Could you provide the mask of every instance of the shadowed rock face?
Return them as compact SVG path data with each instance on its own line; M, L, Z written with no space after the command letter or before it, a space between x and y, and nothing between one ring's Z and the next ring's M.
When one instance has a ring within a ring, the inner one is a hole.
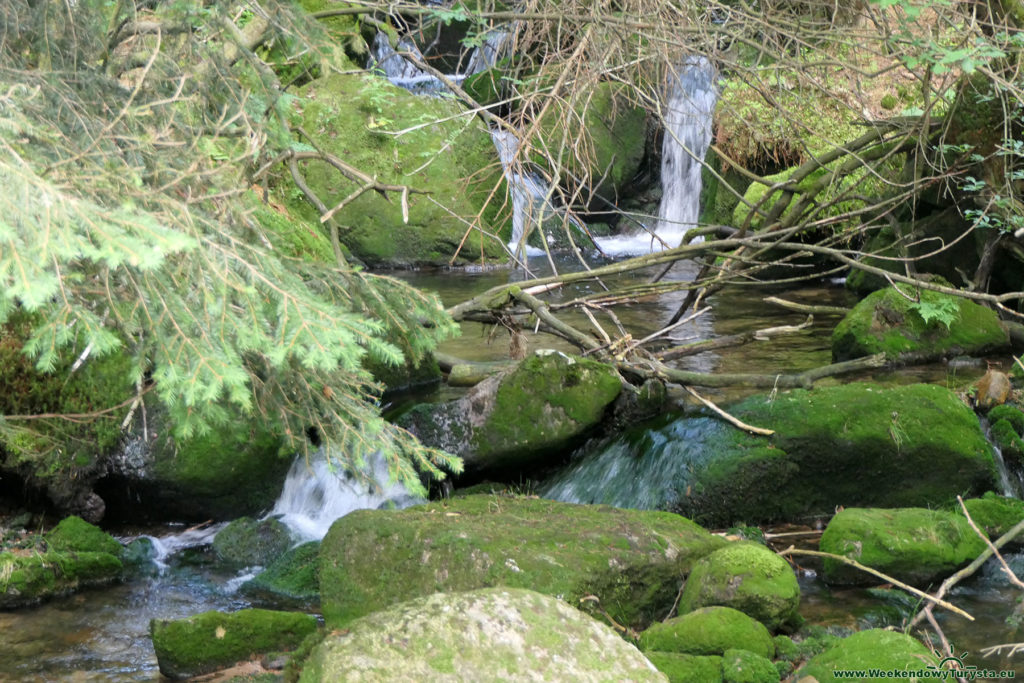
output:
M530 681L667 681L638 650L605 625L556 598L523 589L489 588L462 593L436 594L398 604L350 623L344 631L336 631L315 649L303 669L301 680L305 683L347 680L395 680L448 681L475 680Z

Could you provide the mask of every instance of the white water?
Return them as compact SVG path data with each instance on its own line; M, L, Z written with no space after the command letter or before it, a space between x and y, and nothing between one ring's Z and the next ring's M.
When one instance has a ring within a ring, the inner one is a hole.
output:
M167 561L169 557L183 550L210 544L217 533L227 525L227 522L191 528L181 533L165 535L161 537L145 536L152 542L154 553L153 562L162 574L168 567Z
M300 542L322 539L334 521L355 510L388 507L399 509L426 501L414 496L400 483L389 481L388 469L383 457L375 456L361 477L331 468L321 452L308 461L299 456L289 471L280 496L268 517L277 517L291 530L294 537Z

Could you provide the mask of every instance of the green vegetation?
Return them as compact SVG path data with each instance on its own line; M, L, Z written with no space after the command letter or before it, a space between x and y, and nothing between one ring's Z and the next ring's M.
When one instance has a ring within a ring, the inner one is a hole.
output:
M917 671L936 666L937 662L932 652L920 642L909 636L899 632L872 629L855 633L841 640L813 658L795 674L797 678L812 677L820 681L833 679L832 671L871 668L880 670Z
M744 649L767 658L774 657L775 647L770 634L765 626L753 618L731 607L711 606L700 608L666 621L654 624L640 634L638 645L643 651L656 651L695 655L723 655L727 650Z
M320 597L318 572L319 542L308 542L291 549L284 553L267 565L265 570L241 586L244 592L260 596L268 596L277 601L293 604L297 607L318 606Z
M777 683L781 678L774 664L769 659L744 649L733 649L725 652L723 656L723 678L726 683Z
M722 683L722 656L700 656L666 652L651 651L644 654L658 670L666 675L671 683L690 683L694 681L700 681L708 683Z
M971 498L963 501L971 517L978 526L989 535L990 539L994 541L1007 532L1014 526L1024 519L1024 502L1019 499L999 495L993 492L987 492L980 498ZM1012 542L1017 545L1024 543L1024 539L1019 536ZM957 505L953 512L963 515L963 510Z

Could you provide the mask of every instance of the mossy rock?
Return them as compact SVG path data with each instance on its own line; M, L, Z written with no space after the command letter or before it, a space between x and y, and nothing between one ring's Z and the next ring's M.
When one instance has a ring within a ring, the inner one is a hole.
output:
M976 355L1009 346L1009 335L994 311L971 301L933 291L891 287L872 293L856 305L835 328L832 338L833 359L839 361L881 353L891 360L906 354L931 359L965 354Z
M671 652L650 651L645 653L646 658L661 672L666 675L670 683L722 683L722 656L705 656L689 655Z
M49 599L69 594L83 588L111 583L120 577L123 566L121 560L115 555L104 552L50 550L44 553L16 554L12 552L0 552L0 609L11 609L34 605Z
M329 626L337 626L397 602L438 591L457 591L495 585L528 588L578 604L586 595L598 598L600 607L619 623L642 628L671 608L682 578L696 560L726 543L686 519L670 513L618 509L602 506L581 506L540 499L482 495L473 495L399 511L359 510L335 521L322 543L319 568L322 611Z
M318 558L320 546L320 542L309 542L291 549L269 564L264 571L242 585L241 590L248 594L268 597L273 600L286 602L297 607L307 607L319 604Z
M992 489L997 481L996 461L975 414L953 391L937 385L910 385L890 388L868 383L851 384L785 392L769 398L759 394L729 408L732 414L748 423L776 431L772 436L749 435L733 428L724 428L716 439L703 447L711 450L705 464L693 474L688 495L677 502L675 507L685 515L706 526L727 527L740 522L757 523L831 515L836 506L891 507L922 506L948 508L957 494L976 495Z
M1024 501L1019 499L1000 495L993 492L987 492L980 498L973 498L964 500L964 504L975 523L988 534L991 540L996 540L1024 519ZM1011 542L1018 545L1024 544L1024 535L1019 535ZM954 510L959 514L963 514L961 509L958 505Z
M289 529L279 520L274 518L259 520L243 517L230 522L225 528L218 532L213 541L213 548L221 560L236 566L266 566L276 559L282 556L292 543Z
M372 75L335 74L308 84L299 90L294 118L312 136L316 147L341 159L381 183L407 186L430 195L410 194L408 198L408 222L403 219L403 201L398 192L386 198L373 191L363 193L336 215L342 226L340 238L354 256L370 266L391 267L450 264L467 232L465 221L481 215L485 231L497 233L508 216L499 216L500 200L488 204L487 197L498 185L499 198L505 193L497 152L486 128L450 99L419 97L389 83L386 79ZM326 162L312 161L302 167L310 189L328 206L334 206L359 186ZM467 239L456 262L463 263L483 257L492 261L504 261L504 248L495 240L476 232ZM294 199L290 206L310 221L319 220L318 212L304 200ZM413 129L398 137L386 133L406 129Z
M822 682L835 680L834 672L842 670L867 670L872 669L884 672L894 671L899 672L923 671L929 668L937 668L937 660L929 649L912 637L899 632L876 629L872 629L852 634L814 657L796 673L795 680L804 680L807 676ZM846 679L857 681L890 680L897 677L912 680L910 675L900 676L884 676Z
M768 658L774 656L775 650L771 635L763 624L744 613L730 607L710 606L695 610L669 620L654 624L640 634L638 645L645 652L649 650L696 655L721 655L732 649L744 649Z
M150 620L150 631L160 671L163 675L173 679L189 678L221 669L260 653L277 652L293 649L318 628L316 618L306 614L255 609L246 609L231 614L212 611L181 620Z
M989 410L987 417L990 423L989 435L995 445L999 448L1005 459L1012 461L1018 466L1024 466L1024 440L1022 436L1024 432L1024 412L1014 405L1004 404L995 406Z
M462 593L439 593L404 602L353 621L341 632L332 633L315 649L303 667L301 683L325 683L344 680L467 681L665 681L665 677L630 644L619 637L611 628L555 598L528 590L508 588L488 588Z
M985 548L985 543L970 527L966 519L951 512L918 508L884 509L846 508L835 515L821 537L820 551L846 557L907 583L923 586L946 576L976 558ZM826 558L824 565L825 578L829 583L842 584L876 583L878 578L833 559Z
M566 156L566 170L576 178L589 180L590 188L604 198L614 202L626 193L627 187L637 174L645 157L647 112L629 98L629 89L624 84L607 81L599 84L589 91L589 97L578 101L572 110L561 100L556 100L539 123L539 143L548 158L556 158L560 149L572 149L576 152ZM581 128L585 133L582 144L573 144Z
M551 453L563 449L602 421L608 408L620 393L622 384L615 369L605 364L556 352L537 352L508 372L493 376L477 385L464 398L448 403L419 405L398 421L426 444L462 456L467 470L499 470L512 471L535 465Z
M800 590L794 572L786 561L764 546L748 542L737 542L721 548L699 560L688 577L679 602L679 611L683 613L711 605L720 605L736 609L759 621L773 631L795 620L800 600Z
M770 659L744 649L732 649L724 653L722 662L724 683L778 683L781 679L779 672Z
M74 349L49 373L40 373L22 349L38 319L30 314L15 311L0 327L0 415L76 414L103 414L95 419L79 420L36 420L25 423L0 442L0 471L13 472L28 485L44 491L61 512L81 515L98 522L104 514L103 504L92 492L93 484L106 470L110 458L116 453L122 437L120 425L129 409L128 401L134 394L132 361L128 354L117 351L102 356L92 355L72 373L71 366L83 349Z
M76 516L69 516L63 520L55 527L45 535L47 546L52 550L60 552L72 551L105 553L117 557L123 552L123 545L110 535L93 525Z

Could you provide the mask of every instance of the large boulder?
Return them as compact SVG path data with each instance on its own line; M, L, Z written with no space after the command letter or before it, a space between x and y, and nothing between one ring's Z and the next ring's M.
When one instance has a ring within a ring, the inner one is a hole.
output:
M985 542L973 531L965 518L952 512L919 508L887 509L846 508L835 515L821 537L820 549L825 552L846 557L907 583L924 586L949 574L976 558L986 547ZM838 560L826 558L824 568L826 581L839 584L877 583L877 578Z
M896 507L916 506L947 507L958 494L979 494L993 488L997 480L995 460L975 415L951 390L935 385L913 385L889 388L867 383L854 384L780 393L772 398L754 396L729 409L732 414L750 424L775 430L772 436L754 436L728 426L716 433L716 439L705 439L704 448L710 450L687 479L676 483L677 490L685 492L674 506L685 515L707 526L727 526L735 522L753 523L830 515L837 506Z
M336 521L323 541L320 554L321 609L329 626L339 625L392 604L437 591L459 591L495 585L526 588L561 597L573 605L586 598L585 606L597 605L620 624L642 627L670 611L683 577L696 560L727 543L684 518L674 514L566 504L534 498L474 495L399 511L359 510Z
M800 601L800 589L793 570L787 562L766 547L750 542L738 542L726 546L700 559L688 577L679 602L679 611L684 613L707 606L718 605L734 608L759 621L770 629L775 630L794 621Z
M880 353L893 360L908 354L917 359L933 359L964 354L977 355L1009 345L1009 335L995 311L968 300L928 290L917 290L904 286L899 289L892 287L874 292L857 304L834 329L832 340L833 359L839 361Z
M696 655L723 655L727 650L745 649L768 658L774 657L775 647L771 635L765 626L746 614L730 607L720 606L710 606L652 625L640 634L638 644L642 651L657 651Z
M287 551L267 566L265 570L241 586L241 590L247 594L267 599L277 604L286 604L298 607L305 607L319 604L319 584L317 572L320 542L308 542Z
M438 593L398 604L350 623L343 631L335 631L316 647L304 665L300 679L302 683L349 681L584 681L663 681L667 679L633 646L621 638L608 626L552 597L527 590L507 588L488 588L464 593Z
M937 661L933 653L919 641L901 632L873 629L852 634L809 660L805 666L798 671L793 680L808 680L827 681L838 680L834 672L846 670L873 670L882 672L879 677L853 678L847 680L880 680L901 679L912 680L911 675L902 672L922 671L937 668Z
M33 605L51 598L72 593L82 588L110 583L121 577L123 566L121 559L123 547L116 539L80 518L72 516L65 519L34 545L0 552L0 609L9 609Z
M173 679L184 679L219 670L258 654L294 649L308 636L317 630L317 619L312 615L256 609L245 609L231 614L213 611L178 620L150 620L150 633L161 674Z
M607 409L620 393L622 384L614 368L605 364L552 351L539 351L508 372L493 376L477 385L461 399L447 403L419 405L399 421L428 445L438 447L462 457L467 471L492 470L516 471L532 466L584 435L603 420Z
M462 244L460 263L484 257L493 260L505 258L500 242L477 233L463 243L469 222L481 215L486 231L497 232L501 200L486 204L491 191L504 192L497 152L485 125L449 98L418 97L375 75L335 74L309 83L298 91L296 121L312 136L315 147L341 160L380 183L406 186L429 194L409 194L407 201L397 192L386 197L370 190L349 203L336 217L345 226L339 237L352 254L368 265L390 267L424 265L448 265ZM327 162L310 160L301 167L310 189L327 206L332 208L361 185ZM308 219L319 220L319 213L304 200L292 200L295 208ZM389 133L406 129L400 137Z
M289 530L280 520L273 518L258 520L248 517L241 517L233 521L217 533L213 541L213 547L219 559L230 565L241 566L267 566L284 554L293 543Z

